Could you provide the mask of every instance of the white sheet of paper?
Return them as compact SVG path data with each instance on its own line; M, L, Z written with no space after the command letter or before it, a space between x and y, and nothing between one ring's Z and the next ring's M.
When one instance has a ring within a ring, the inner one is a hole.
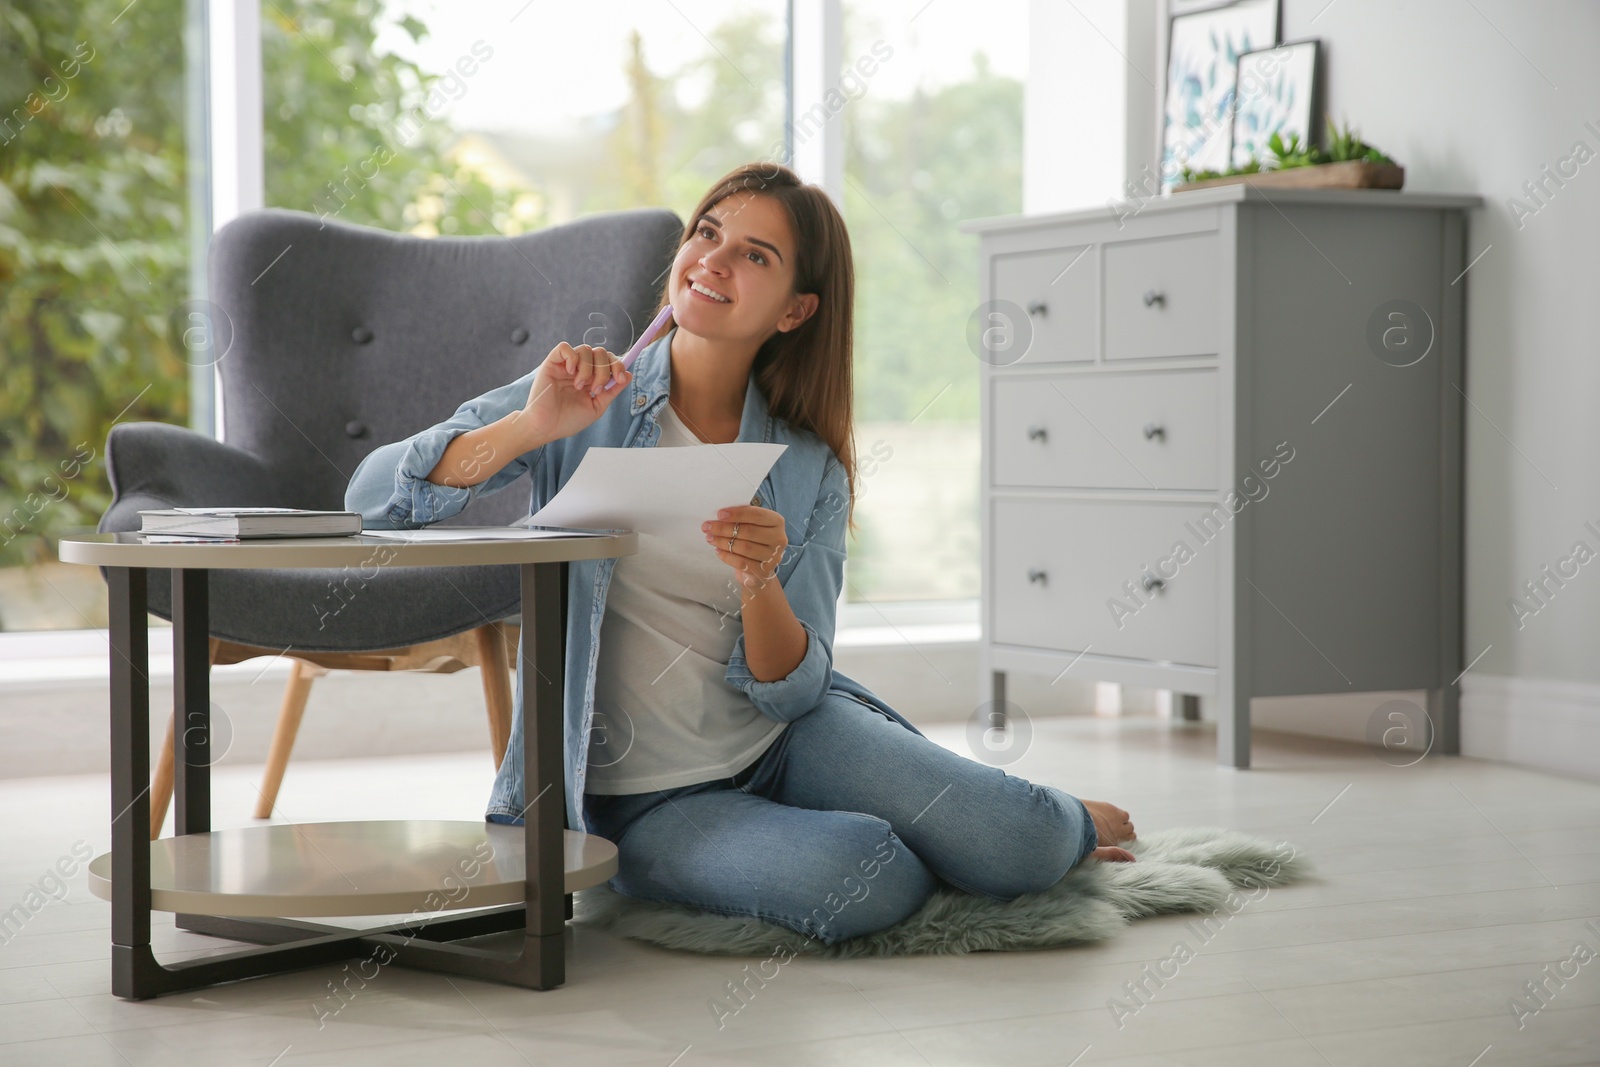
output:
M152 544L193 544L216 543L241 543L241 538L221 536L199 536L151 534L141 533L140 536L143 543Z
M364 535L407 542L459 542L477 540L525 540L574 536L601 536L596 534L533 530L516 527L441 527L416 530L363 530Z
M731 443L647 448L591 446L565 485L529 520L535 524L586 527L621 527L645 534L697 541L702 539L701 522L714 519L719 508L747 505L787 445L761 442L735 442Z

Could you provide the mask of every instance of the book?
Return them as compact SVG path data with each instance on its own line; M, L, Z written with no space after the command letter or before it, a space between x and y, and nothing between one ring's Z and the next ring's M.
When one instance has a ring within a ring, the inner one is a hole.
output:
M177 536L225 538L270 538L348 536L362 532L362 519L360 513L349 511L323 511L268 507L180 507L168 509L141 510L141 533Z

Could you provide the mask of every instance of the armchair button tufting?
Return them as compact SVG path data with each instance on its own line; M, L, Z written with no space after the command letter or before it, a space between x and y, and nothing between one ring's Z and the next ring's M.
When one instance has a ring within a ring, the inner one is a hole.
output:
M525 328L519 327L512 331L511 338L512 343L519 345L524 344L529 338L529 333Z
M374 336L373 332L369 329L365 327L356 327L352 332L352 339L358 344L366 344L372 341Z
M358 439L366 437L369 431L366 425L359 421L348 421L345 427L345 432L347 436L353 439Z

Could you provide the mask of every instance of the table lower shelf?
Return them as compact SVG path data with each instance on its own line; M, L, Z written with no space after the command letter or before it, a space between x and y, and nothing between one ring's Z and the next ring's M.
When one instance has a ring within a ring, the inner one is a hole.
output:
M345 916L443 912L525 902L524 828L485 822L390 820L265 825L163 838L150 842L151 909L200 915L243 917ZM618 848L605 838L564 829L564 895L608 881L618 870ZM88 866L88 887L95 896L112 900L111 853L96 856Z

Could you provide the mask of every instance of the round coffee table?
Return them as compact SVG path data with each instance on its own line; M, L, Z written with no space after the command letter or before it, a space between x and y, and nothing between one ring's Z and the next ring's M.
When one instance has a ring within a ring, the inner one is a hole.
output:
M563 601L569 562L631 555L638 550L635 532L614 529L593 534L508 540L405 541L371 536L245 540L237 543L153 543L138 534L70 533L58 542L61 561L105 567L110 609L112 849L89 864L89 886L112 904L112 992L132 1000L382 952L401 965L483 978L543 990L565 982L563 931L572 891L604 882L616 872L616 847L602 838L564 829L565 802L536 803L548 789L564 798L563 703L566 628ZM519 565L521 577L523 689L527 703L522 753L531 803L522 826L420 820L272 825L213 832L210 827L209 737L208 572L216 569L364 567L375 561L398 566ZM174 837L150 841L147 571L171 570L175 713L187 728L174 732ZM167 965L156 960L150 946L150 911L172 910L182 928L260 946ZM390 915L407 912L411 918L364 930L306 922L293 916ZM521 949L510 955L455 941L521 928ZM469 913L437 920L439 912Z

